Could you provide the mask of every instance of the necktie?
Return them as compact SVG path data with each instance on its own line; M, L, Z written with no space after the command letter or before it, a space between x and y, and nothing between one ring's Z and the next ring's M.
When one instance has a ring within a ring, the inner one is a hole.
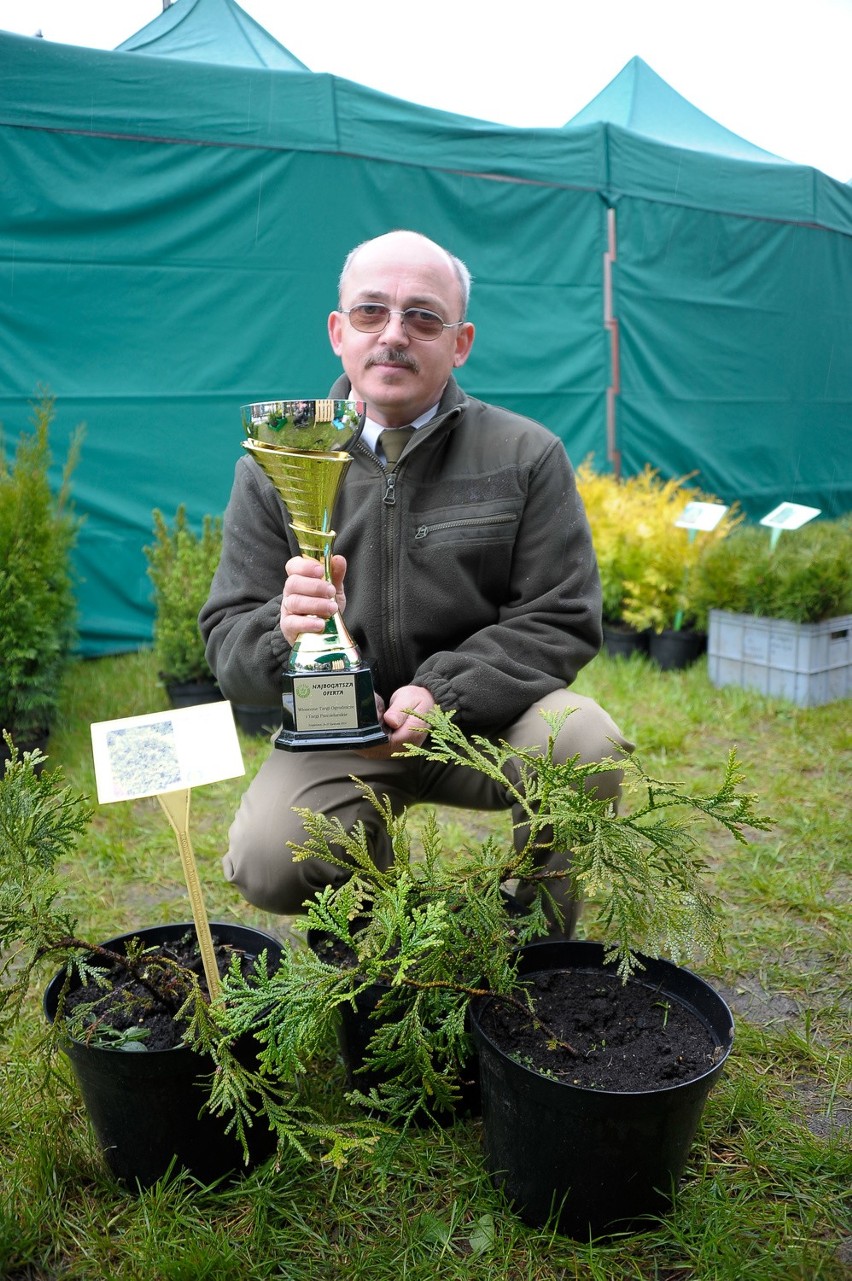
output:
M390 466L395 467L408 441L414 432L414 428L409 426L382 431L379 436L379 443Z

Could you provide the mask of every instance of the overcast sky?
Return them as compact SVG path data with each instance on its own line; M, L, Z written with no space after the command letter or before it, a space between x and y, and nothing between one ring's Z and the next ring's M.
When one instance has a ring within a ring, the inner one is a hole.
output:
M491 0L437 0L402 9L343 0L241 0L241 6L313 71L334 73L404 99L487 120L523 126L559 126L576 113L636 54L696 106L753 143L790 160L812 165L844 181L852 179L852 0L576 0L518 0L508 9ZM0 0L0 27L30 36L40 29L47 39L110 49L161 13L163 0Z

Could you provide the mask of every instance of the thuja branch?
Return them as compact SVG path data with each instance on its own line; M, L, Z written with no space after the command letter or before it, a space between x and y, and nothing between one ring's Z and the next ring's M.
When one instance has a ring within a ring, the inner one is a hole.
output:
M135 979L167 1007L177 1012L186 1001L188 988L198 986L195 975L178 962L160 954L156 956L140 954L138 959L130 955L116 952L101 945L92 944L75 936L66 936L40 946L36 952L36 959L60 951L77 954L88 957L95 956ZM199 990L199 994L205 1002L210 999Z
M495 992L486 988L477 988L442 980L419 981L404 977L400 984L419 990L446 989L472 998L488 998L516 1009L525 1017L529 1019L538 1030L543 1031L554 1044L577 1058L579 1052L569 1043L556 1036L551 1026L534 1011L530 1005L509 993Z
M766 828L753 797L742 791L733 753L719 788L690 796L681 784L652 778L636 759L620 755L614 746L610 761L557 760L555 741L565 718L546 718L552 734L544 751L520 749L476 736L468 740L449 715L437 709L427 716L431 738L407 754L474 770L497 783L523 816L512 842L487 841L446 849L433 813L418 827L417 850L407 826L408 812L395 813L388 799L355 780L388 831L393 857L388 867L376 868L364 826L348 831L336 820L301 810L306 836L293 858L319 858L349 873L343 884L325 889L306 906L306 925L344 948L345 970L313 953L285 952L280 971L251 995L236 999L233 980L227 983L229 1020L243 1001L258 1028L264 1072L285 1080L307 1071L339 1007L351 1005L373 984L384 988L363 1060L364 1069L379 1073L382 1082L358 1099L392 1119L408 1123L419 1109L443 1109L456 1104L471 1043L465 1019L469 1000L489 998L521 1011L550 1041L558 1040L530 1006L516 970L517 948L548 932L544 903L548 881L564 878L598 900L598 921L607 958L624 980L642 963L641 955L679 957L712 952L721 938L719 905L703 884L706 867L697 842L707 821L716 822L737 840L745 840L744 827ZM521 916L511 914L501 887L515 876L538 890ZM627 802L620 813L610 800L613 770L623 772ZM571 851L570 867L554 869L542 864L550 849Z

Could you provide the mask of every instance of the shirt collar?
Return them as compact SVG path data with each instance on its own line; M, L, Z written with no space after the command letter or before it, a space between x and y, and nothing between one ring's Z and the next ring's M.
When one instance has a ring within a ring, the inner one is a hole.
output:
M376 423L367 414L359 439L375 453L379 452L378 446L379 436L385 428ZM436 416L439 406L439 402L419 416L409 424L415 430L425 425Z

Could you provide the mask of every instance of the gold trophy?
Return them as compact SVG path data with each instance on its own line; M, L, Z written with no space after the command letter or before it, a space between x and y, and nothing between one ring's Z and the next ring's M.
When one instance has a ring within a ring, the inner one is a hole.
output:
M360 435L363 407L361 402L328 399L263 401L241 407L245 439L241 442L263 469L287 508L302 555L322 562L326 581L331 582L330 562L335 531L330 527L334 503L352 456L345 450ZM388 741L379 722L371 673L338 613L328 619L322 633L301 633L294 643L283 677L283 723L274 746L290 751L360 749Z

